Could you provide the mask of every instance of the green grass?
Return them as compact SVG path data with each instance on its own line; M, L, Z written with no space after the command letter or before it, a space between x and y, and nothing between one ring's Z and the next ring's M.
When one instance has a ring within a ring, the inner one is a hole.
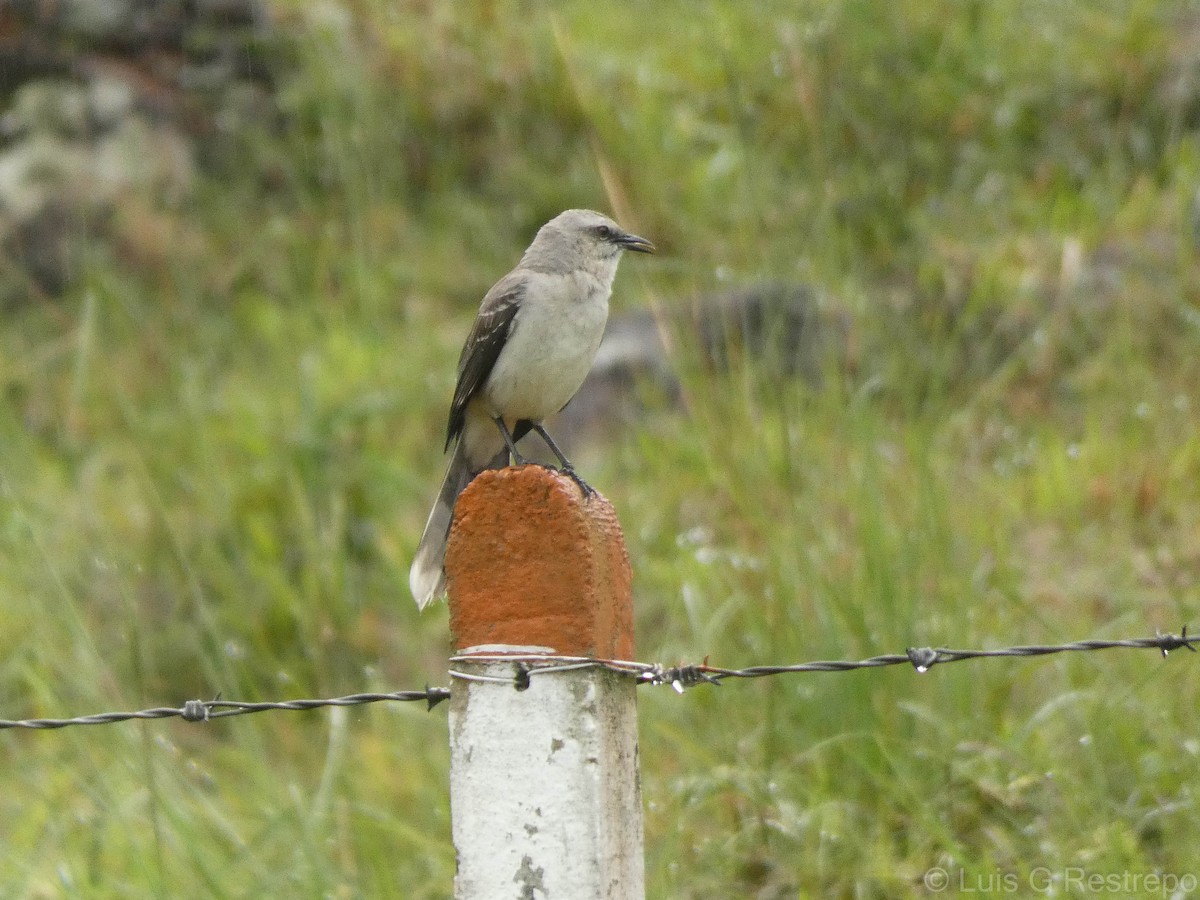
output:
M241 136L248 155L236 171L216 170L173 208L133 199L116 222L125 253L98 252L70 295L5 311L0 355L0 715L15 719L178 704L191 697L274 699L445 684L445 612L418 615L406 591L406 569L441 467L438 446L458 349L477 301L545 219L569 205L605 207L660 245L660 257L625 262L613 306L686 309L695 295L756 280L806 281L849 323L850 357L817 388L781 381L754 358L714 376L678 341L686 404L585 453L584 471L618 507L634 564L640 658L737 666L892 653L911 645L985 646L1148 634L1195 622L1200 598L1200 273L1197 224L1200 100L1190 55L1198 27L1187 3L878 3L561 5L552 16L512 2L426 7L364 1L317 5L276 2L297 66L282 87L285 133ZM1183 874L1195 867L1198 672L1190 654L1111 653L778 678L639 695L650 897L919 896L924 871L939 864L967 883L1034 869ZM0 896L446 897L452 876L444 710L407 705L322 713L272 713L196 727L169 721L0 736Z

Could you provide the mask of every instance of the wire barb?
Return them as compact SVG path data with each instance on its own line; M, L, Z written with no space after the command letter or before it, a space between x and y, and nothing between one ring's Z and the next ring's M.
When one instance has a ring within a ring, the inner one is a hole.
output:
M1178 637L1174 635L1168 634L1164 635L1156 631L1156 635L1161 642L1160 647L1161 654L1164 659L1168 656L1171 650L1183 647L1194 653L1198 652L1196 647L1194 646L1198 639L1188 637L1188 627L1186 624L1181 627L1181 633Z
M207 721L209 717L209 708L203 701L197 700L188 700L181 711L181 716L185 721L192 722Z
M927 647L925 648L908 648L907 653L910 661L917 672L922 674L926 672L939 661L938 651Z
M720 682L719 678L705 671L707 663L700 665L680 665L670 668L665 668L660 665L655 665L650 669L641 673L637 676L639 681L657 685L670 684L676 692L682 694L685 689L702 683L710 684L719 687Z

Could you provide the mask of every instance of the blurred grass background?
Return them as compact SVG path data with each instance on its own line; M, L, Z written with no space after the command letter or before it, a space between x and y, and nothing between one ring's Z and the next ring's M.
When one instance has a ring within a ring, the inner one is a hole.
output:
M68 297L5 309L0 351L0 709L5 718L72 715L209 698L278 699L445 684L446 627L442 608L418 617L404 577L443 463L438 451L458 350L479 299L546 219L570 205L607 209L660 246L660 256L622 267L613 309L686 308L697 295L766 279L810 285L848 325L849 356L814 388L747 354L714 375L682 339L672 349L687 402L584 452L583 472L619 509L634 563L640 659L744 665L894 653L909 645L978 646L1143 635L1196 622L1200 565L1200 265L1200 11L1193 3L1128 0L831 2L560 4L272 0L294 62L278 96L286 128L246 134L186 199L132 201L121 208L123 250L98 248ZM1189 872L1200 837L1195 798L1197 671L1188 654L1113 653L837 675L781 677L688 692L640 692L649 897L888 897L922 893L921 875L934 864L962 872L963 884L1038 866L1105 872ZM448 897L451 881L444 713L410 705L244 718L204 727L162 722L0 736L0 896Z

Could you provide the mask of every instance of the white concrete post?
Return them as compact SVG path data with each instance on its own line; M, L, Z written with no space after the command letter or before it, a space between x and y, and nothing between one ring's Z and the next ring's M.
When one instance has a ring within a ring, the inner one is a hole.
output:
M451 760L450 780L452 831L457 855L456 900L644 900L643 821L639 781L635 681L599 667L531 674L523 691L514 686L515 663L496 654L540 654L607 659L633 659L631 580L623 539L610 503L597 495L584 499L573 481L536 466L484 472L458 498L446 559L452 637L457 654L450 668L463 676L453 680L449 717Z
M525 691L512 687L512 662L455 662L457 672L505 678L510 684L454 680L450 710L452 832L458 859L454 896L460 900L533 900L603 898L638 900L644 899L643 826L637 758L635 682L607 670L589 669L533 675Z

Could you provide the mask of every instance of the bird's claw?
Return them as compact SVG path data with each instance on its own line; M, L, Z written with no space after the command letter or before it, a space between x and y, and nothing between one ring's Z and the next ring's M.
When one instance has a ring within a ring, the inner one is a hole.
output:
M585 499L589 498L598 492L593 488L577 474L573 467L568 465L559 469L560 473L565 475L575 482L581 490Z

